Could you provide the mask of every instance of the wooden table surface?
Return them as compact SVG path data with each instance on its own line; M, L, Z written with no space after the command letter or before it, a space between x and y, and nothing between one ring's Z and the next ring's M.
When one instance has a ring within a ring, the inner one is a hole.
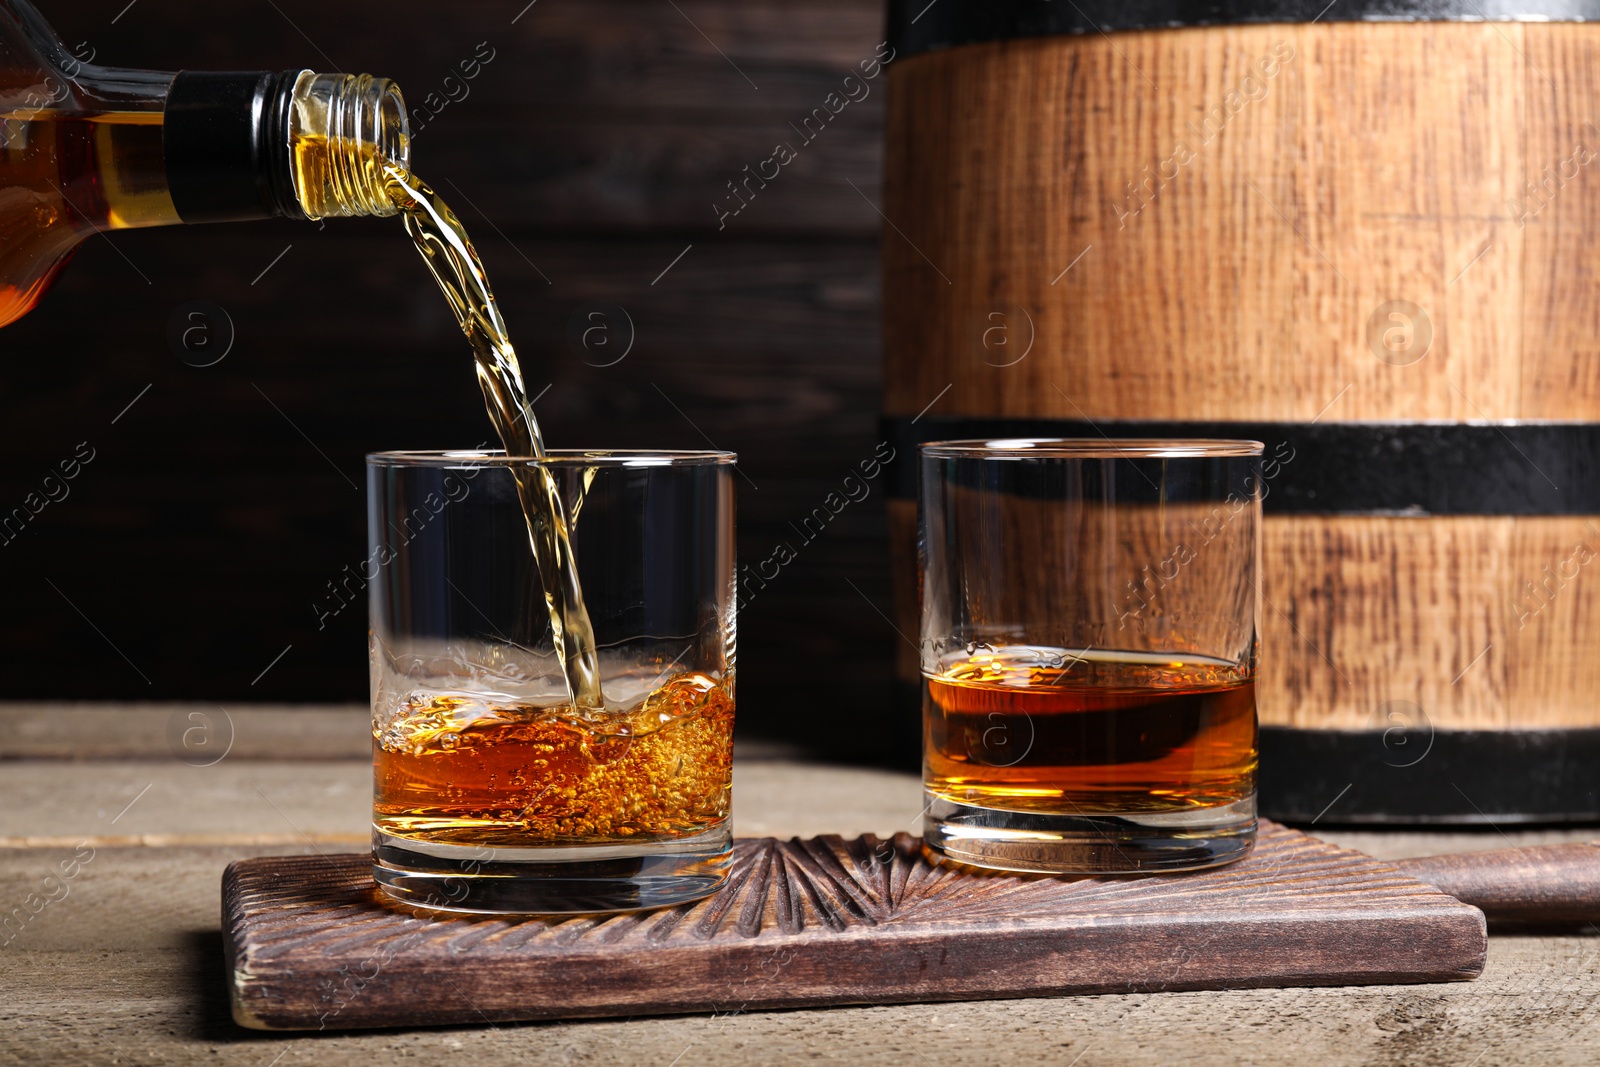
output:
M291 1065L437 1062L460 1054L468 1064L584 1063L641 1065L895 1061L951 1063L1174 1064L1593 1064L1600 1056L1600 930L1493 934L1485 974L1474 982L1436 985L1140 994L483 1027L292 1036L246 1032L230 1021L222 966L218 887L224 865L243 856L364 850L370 789L365 710L359 708L229 709L195 705L41 707L0 705L0 945L0 1063ZM735 762L735 829L741 835L853 834L915 829L921 808L919 782L911 775L800 762L752 745ZM1593 829L1392 834L1319 829L1324 838L1383 858L1594 837Z

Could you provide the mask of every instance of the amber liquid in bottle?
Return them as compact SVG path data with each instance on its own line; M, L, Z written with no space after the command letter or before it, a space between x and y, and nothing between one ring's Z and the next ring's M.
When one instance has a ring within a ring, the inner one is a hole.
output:
M233 86L285 104L281 127L276 104L238 115L205 77L91 67L67 57L37 14L21 5L23 20L0 25L0 327L31 310L77 245L97 233L140 226L298 214L311 218L399 214L468 338L491 419L508 455L542 457L546 452L515 353L480 260L457 216L410 171L404 105L392 83L366 76L288 72L282 76L245 74ZM380 709L374 731L380 826L398 834L488 840L510 827L526 839L691 834L726 817L733 680L683 672L654 680L648 693L609 708L601 688L597 654L572 549L572 515L552 474L541 467L514 472L569 699L552 707L499 707L419 691L401 708ZM228 196L220 205L210 166L212 141L244 121L266 168L258 173L226 172ZM139 100L138 109L110 110L96 100ZM272 182L272 200L255 203L258 178ZM272 160L272 145L287 145L283 165ZM185 184L175 207L174 165ZM196 105L212 109L198 126L193 117Z
M40 109L0 111L0 174L5 178L0 193L0 328L31 311L77 244L97 232L176 223L179 219L163 178L161 111L132 111L66 114Z
M922 680L928 791L943 799L982 807L1070 815L1167 813L1229 805L1254 794L1257 728L1253 678L1228 663L1195 657L1136 655L1052 649L996 649L961 656Z

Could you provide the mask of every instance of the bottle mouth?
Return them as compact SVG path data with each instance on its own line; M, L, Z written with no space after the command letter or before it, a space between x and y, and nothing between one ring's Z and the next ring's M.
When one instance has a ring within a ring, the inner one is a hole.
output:
M388 216L400 210L387 191L387 169L398 166L409 171L409 126L403 97L393 81L368 75L320 74L308 70L300 72L292 89L287 131L296 196L301 208L310 219L367 215Z

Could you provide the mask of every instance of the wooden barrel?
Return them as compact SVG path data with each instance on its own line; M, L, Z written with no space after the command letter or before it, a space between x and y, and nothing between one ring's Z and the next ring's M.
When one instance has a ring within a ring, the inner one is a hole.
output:
M1600 209L1600 49L1600 1L1402 0L1045 3L1040 0L896 0L892 3L884 242L885 425L901 456L890 513L902 630L916 632L914 444L927 439L997 435L1249 437L1267 444L1260 697L1263 812L1283 819L1359 821L1556 821L1600 819ZM906 646L899 673L914 683L918 664Z

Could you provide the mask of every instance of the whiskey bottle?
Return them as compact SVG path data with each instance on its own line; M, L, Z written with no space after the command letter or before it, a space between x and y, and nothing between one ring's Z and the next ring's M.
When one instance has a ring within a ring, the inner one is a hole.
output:
M385 167L410 165L405 102L393 82L365 75L323 74L301 69L282 72L156 72L95 65L75 57L28 0L0 0L0 327L14 321L34 307L79 243L98 232L150 226L287 217L316 220L327 217L395 214L398 210L385 189Z

